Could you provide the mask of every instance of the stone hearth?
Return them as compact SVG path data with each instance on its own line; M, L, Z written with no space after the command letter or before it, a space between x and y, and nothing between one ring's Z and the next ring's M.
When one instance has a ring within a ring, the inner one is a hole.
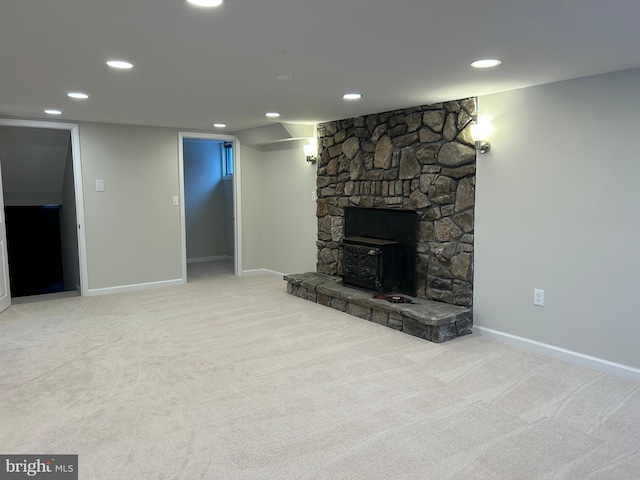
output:
M329 275L312 272L301 274L287 275L283 278L288 282L287 289L289 293L310 301L345 312L351 315L434 342L439 343L472 333L472 314L469 308L419 298L409 297L416 303L391 303L386 300L373 298L373 292L366 291L342 285L341 279Z

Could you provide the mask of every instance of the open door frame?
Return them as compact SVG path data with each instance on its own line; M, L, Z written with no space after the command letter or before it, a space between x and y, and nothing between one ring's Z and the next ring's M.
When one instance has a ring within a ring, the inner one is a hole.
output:
M30 120L6 119L0 118L0 126L53 129L70 131L73 167L76 210L77 222L79 266L81 296L85 296L88 291L88 275L86 251L86 243L84 215L84 206L82 182L81 159L79 133L79 128L78 124Z
M0 312L6 310L11 304L11 292L9 270L7 240L7 236L5 218L3 190L1 168L1 157L0 159Z
M179 156L179 177L180 211L182 254L182 277L187 280L186 224L185 201L184 169L183 146L184 139L202 139L233 142L233 203L234 237L234 272L236 276L242 276L242 242L241 199L241 171L240 144L238 140L234 135L212 134L192 132L178 132Z

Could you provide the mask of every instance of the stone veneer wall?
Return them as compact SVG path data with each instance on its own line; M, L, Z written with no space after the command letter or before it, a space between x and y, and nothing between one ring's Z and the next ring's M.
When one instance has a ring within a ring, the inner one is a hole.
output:
M318 255L317 272L335 276L341 273L338 243L342 240L344 231L344 207L351 206L408 209L417 210L419 219L417 255L417 297L470 307L472 303L474 232L475 175L476 153L470 133L470 127L477 115L475 98L410 108L320 124L318 130L319 155L317 178Z

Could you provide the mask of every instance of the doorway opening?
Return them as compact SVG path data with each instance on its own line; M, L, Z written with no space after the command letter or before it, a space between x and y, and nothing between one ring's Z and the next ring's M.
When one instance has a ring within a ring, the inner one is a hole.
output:
M200 276L208 272L238 275L240 261L238 208L239 168L238 142L234 137L210 134L182 133L179 136L182 183L181 195L182 199L184 278L195 275Z
M0 174L2 189L0 196L3 224L2 241L6 240L6 264L2 265L9 301L4 308L11 303L22 303L64 296L82 295L86 288L86 261L84 255L84 238L81 228L83 218L78 129L77 125L48 122L0 119Z

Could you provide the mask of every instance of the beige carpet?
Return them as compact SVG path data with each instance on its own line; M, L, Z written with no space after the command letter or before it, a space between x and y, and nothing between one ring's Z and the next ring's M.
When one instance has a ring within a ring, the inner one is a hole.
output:
M189 284L184 286L89 298L79 297L15 305L0 316L0 453L79 454L80 479L581 479L640 479L640 384L517 349L473 335L436 345L286 294L286 282L269 276L233 277L224 263L190 265Z

